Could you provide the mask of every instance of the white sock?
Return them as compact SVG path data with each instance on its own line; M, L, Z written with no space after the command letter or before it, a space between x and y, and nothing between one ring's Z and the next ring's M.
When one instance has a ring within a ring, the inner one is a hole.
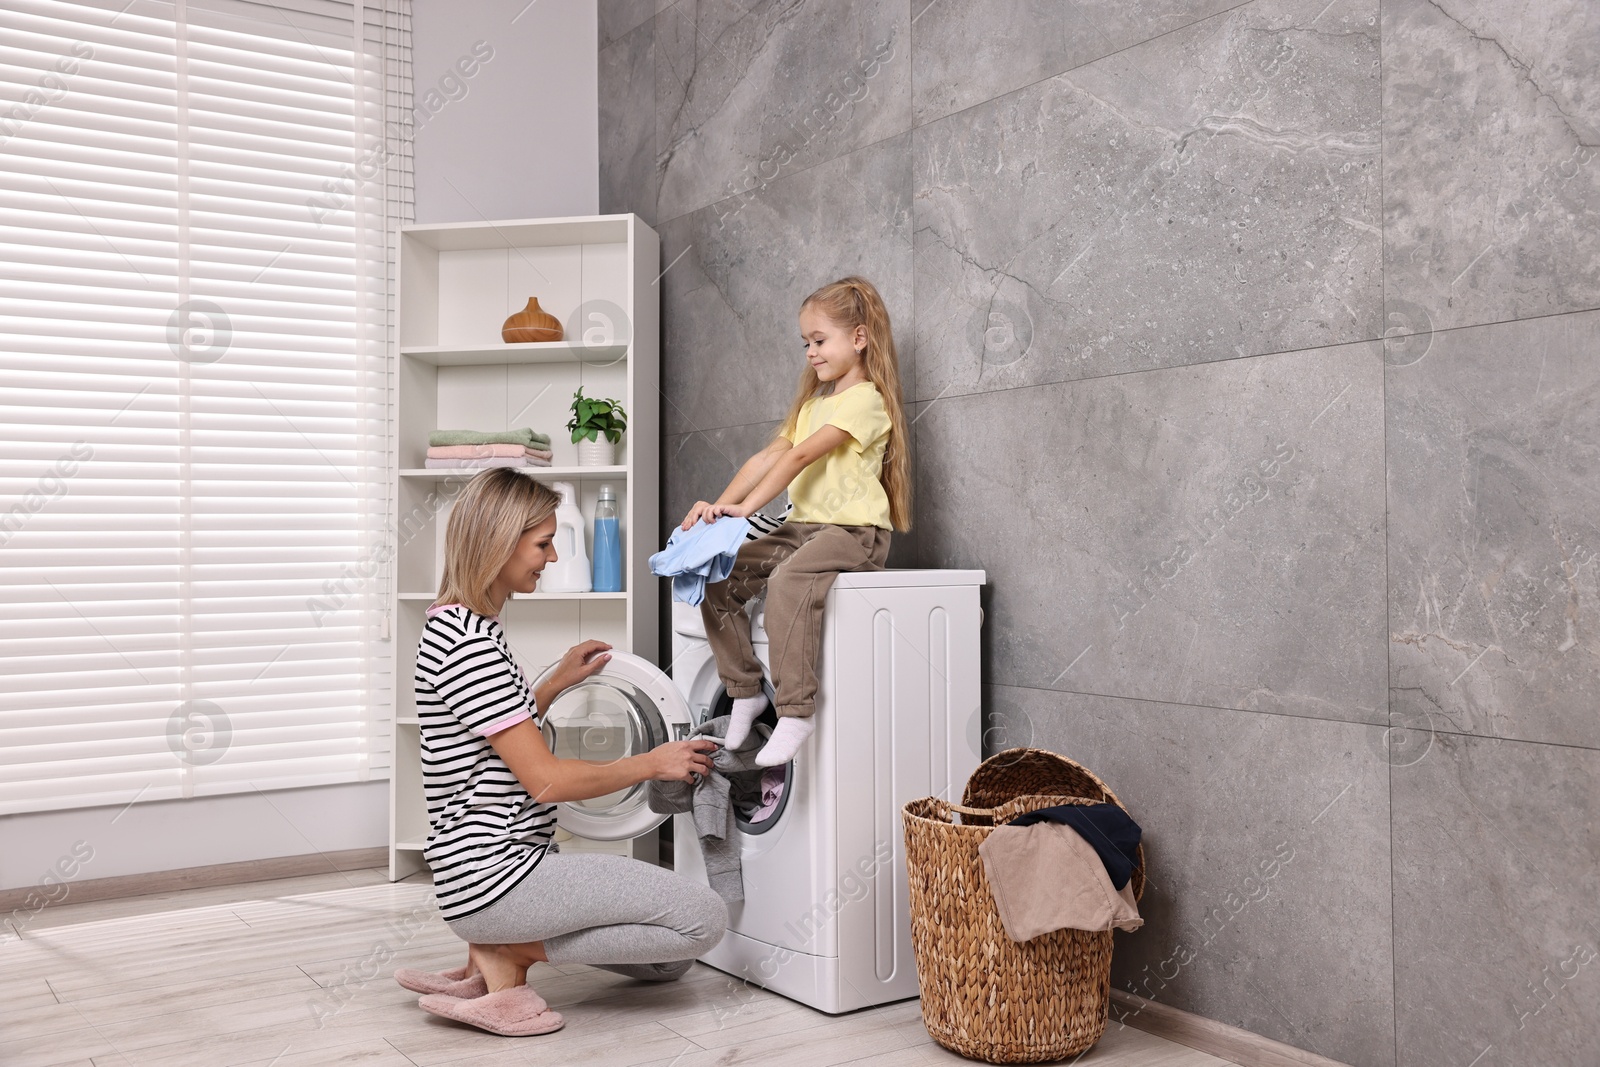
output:
M765 695L759 694L754 696L734 699L730 722L727 729L725 740L727 749L736 749L743 745L755 720L769 704Z
M765 744L755 757L755 764L765 767L779 766L793 759L801 745L807 740L814 730L814 720L809 717L780 717L777 726Z

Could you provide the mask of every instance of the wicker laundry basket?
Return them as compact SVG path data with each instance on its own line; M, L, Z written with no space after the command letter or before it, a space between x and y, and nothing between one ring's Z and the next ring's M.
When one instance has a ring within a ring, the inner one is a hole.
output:
M1003 927L977 849L991 831L1023 813L1060 804L1121 803L1108 786L1086 768L1056 753L1018 747L989 758L970 777L961 806L931 797L907 803L904 814L913 947L918 968L923 1022L935 1041L965 1056L994 1063L1025 1063L1061 1059L1089 1049L1103 1034L1108 1014L1113 932L1062 929L1020 943L1010 940ZM1145 858L1141 847L1131 883L1135 899L1143 895ZM961 824L952 823L952 813L961 813Z

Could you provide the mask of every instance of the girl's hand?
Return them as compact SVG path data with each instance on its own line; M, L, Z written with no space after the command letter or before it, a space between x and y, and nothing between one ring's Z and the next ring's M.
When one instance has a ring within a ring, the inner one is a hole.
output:
M707 512L715 506L710 503L702 500L696 502L683 521L680 528L685 531L689 530L695 523L703 518L710 522Z
M709 506L706 515L708 521L713 521L722 516L733 516L741 518L747 518L756 510L740 504L714 504Z
M609 662L611 645L599 640L589 640L571 648L565 653L557 667L545 681L554 696L599 672Z

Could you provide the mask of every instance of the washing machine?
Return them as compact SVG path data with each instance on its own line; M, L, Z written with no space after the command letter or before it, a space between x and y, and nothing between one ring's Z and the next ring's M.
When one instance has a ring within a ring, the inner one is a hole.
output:
M840 575L828 596L821 639L816 730L783 772L783 794L759 824L738 816L745 900L731 905L727 935L701 962L832 1015L914 997L919 993L911 942L901 809L908 800L933 794L957 800L981 757L980 570L885 570ZM697 608L673 602L672 678L695 723L730 711ZM674 828L675 867L683 876L705 881L705 865L691 816L678 816ZM753 645L765 668L769 661L760 603L750 609ZM770 707L758 732L775 722Z

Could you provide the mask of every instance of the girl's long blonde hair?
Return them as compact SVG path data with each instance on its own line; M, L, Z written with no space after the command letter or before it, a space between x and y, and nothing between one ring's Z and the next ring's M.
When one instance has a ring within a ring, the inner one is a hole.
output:
M461 490L446 525L444 563L436 605L459 603L482 616L497 616L503 605L490 603L490 589L524 533L552 516L561 498L552 489L510 468L490 468L479 473Z
M909 437L903 411L897 354L887 309L877 289L863 277L849 276L819 288L802 302L801 309L812 305L836 325L852 331L858 324L866 327L867 343L862 355L865 373L883 399L892 426L880 476L889 504L891 525L898 531L910 530L912 513ZM806 401L818 395L823 383L809 363L801 374L798 389L778 436L792 436L797 426L800 409ZM831 383L825 394L832 393Z

